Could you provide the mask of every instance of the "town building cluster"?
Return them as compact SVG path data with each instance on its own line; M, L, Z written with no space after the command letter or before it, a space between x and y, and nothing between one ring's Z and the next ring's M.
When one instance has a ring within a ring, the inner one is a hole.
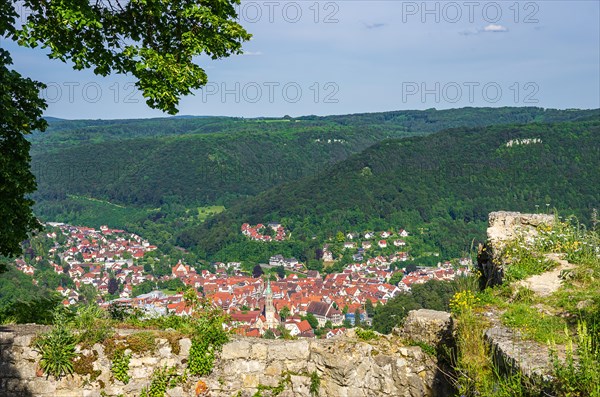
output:
M60 232L62 244L58 242L58 235L56 231L47 233L46 237L54 240L54 244L49 250L50 257L55 258L49 262L56 274L67 274L73 281L75 288L70 288L59 286L58 290L65 298L62 304L71 305L79 302L79 291L82 285L90 285L96 288L101 295L107 294L109 289L110 275L112 274L117 283L123 285L120 297L130 297L132 293L132 287L146 281L155 279L153 275L145 273L143 267L136 265L136 260L142 258L147 252L154 251L157 247L135 234L118 229L111 229L106 226L102 226L97 230L93 228L69 225L61 223L51 223L47 225ZM16 259L16 268L34 277L35 270L33 266L29 265L22 259ZM42 260L38 255L35 260Z
M369 301L371 305L384 304L398 294L408 292L413 284L421 284L431 280L452 280L455 276L468 273L469 260L462 259L457 267L448 262L441 263L436 267L422 267L408 273L397 263L409 259L408 252L400 251L387 255L376 255L363 260L362 256L369 248L367 243L392 236L388 232L344 236L350 240L365 238L359 249L360 259L346 265L342 272L323 275L314 270L308 270L296 258L286 258L281 255L272 256L267 267L283 266L286 271L285 277L266 280L241 273L240 262L215 263L216 273L205 270L197 271L194 266L179 261L172 266L170 274L158 279L144 270L139 261L145 254L158 248L137 235L103 226L99 230L62 224L49 224L62 235L60 244L56 230L46 235L55 242L48 252L56 258L51 264L55 272L66 274L73 280L75 288L58 287L58 291L64 296L64 306L78 303L81 286L89 284L100 292L98 300L103 306L116 303L136 308L150 316L173 314L183 316L191 314L192 308L185 305L182 291L170 296L159 290L133 297L132 287L147 281L155 282L178 279L187 286L195 289L232 318L229 326L239 333L250 336L260 336L269 330L275 333L285 329L293 336L314 337L314 330L305 317L311 314L321 327L328 323L340 327L347 319L352 325L358 312L362 321L370 322L365 309ZM112 278L123 286L115 300L106 299ZM35 267L28 264L21 258L16 263L17 268L35 278ZM404 276L397 285L389 284L390 279L399 272ZM261 230L264 226L259 224L254 228L245 223L241 230ZM339 329L332 329L326 336L331 337L339 333ZM274 231L282 229L280 224L269 224ZM323 249L323 256L331 252L327 243ZM407 231L401 230L398 235L408 236Z
M265 225L261 223L253 226L247 223L242 224L241 229L242 234L246 236L252 240L268 242L275 241L283 241L286 237L287 233L284 227L280 223L272 222ZM270 230L273 233L269 233Z

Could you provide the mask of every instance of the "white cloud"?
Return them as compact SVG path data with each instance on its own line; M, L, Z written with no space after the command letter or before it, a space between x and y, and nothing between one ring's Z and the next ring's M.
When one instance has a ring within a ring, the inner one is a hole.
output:
M482 33L501 33L508 32L508 28L502 25L492 24L490 24L482 28L474 29L469 29L461 31L459 31L459 34L465 36L478 35Z
M505 26L493 24L489 24L483 28L483 32L494 32L492 33L501 32L507 32L508 30Z
M254 51L244 51L243 55L246 56L259 56L264 54L260 51L252 52Z

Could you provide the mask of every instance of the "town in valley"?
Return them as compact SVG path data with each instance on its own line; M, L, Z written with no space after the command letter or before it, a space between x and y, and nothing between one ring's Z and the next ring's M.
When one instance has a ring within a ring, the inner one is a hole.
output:
M92 299L105 308L115 305L137 310L145 316L191 315L193 310L184 299L184 291L193 288L198 294L229 315L228 326L240 335L260 337L267 333L275 337L326 337L336 336L357 323L370 324L373 307L386 302L401 293L410 293L411 286L433 280L449 281L469 272L470 258L440 262L435 266L402 266L410 257L409 232L401 228L394 231L340 232L333 241L323 244L322 259L325 264L337 261L333 250L351 256L352 260L339 272L328 273L310 270L295 258L286 258L282 255L270 256L268 263L255 264L251 273L244 270L241 262L217 262L201 269L195 264L181 261L170 263L158 253L157 247L136 234L103 226L97 229L60 223L48 223L45 230L30 241L39 241L45 252L27 256L29 251L15 261L16 268L37 282L38 268L50 268L58 277L56 291L62 295L64 307ZM278 222L265 224L242 224L240 232L249 239L275 244L289 237L289 232Z

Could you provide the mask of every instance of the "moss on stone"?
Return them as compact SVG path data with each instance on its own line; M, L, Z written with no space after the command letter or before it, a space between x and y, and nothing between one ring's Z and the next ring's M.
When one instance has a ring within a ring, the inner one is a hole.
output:
M101 372L100 370L94 370L94 362L98 359L98 354L95 350L90 353L80 355L73 360L73 368L74 372L78 374L83 376L90 375L90 380L94 381L100 376Z
M146 352L153 352L156 348L156 341L155 334L150 331L143 331L129 335L125 338L127 347L134 353L140 354Z

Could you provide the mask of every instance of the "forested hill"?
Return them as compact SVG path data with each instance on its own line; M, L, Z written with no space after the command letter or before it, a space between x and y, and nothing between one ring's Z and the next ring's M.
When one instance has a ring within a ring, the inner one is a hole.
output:
M186 205L207 205L226 202L241 196L253 195L280 183L318 172L330 164L347 158L350 154L358 152L375 143L390 137L407 136L405 132L373 127L360 128L335 126L280 127L272 132L268 123L256 122L253 131L236 131L217 133L187 134L121 140L111 139L101 142L66 146L59 150L33 151L32 166L38 182L38 191L34 197L42 205L48 201L62 200L71 195L81 195L124 205L159 207L166 202L175 202Z
M583 220L588 219L593 207L597 208L600 202L600 118L595 121L516 125L453 129L426 136L384 141L333 166L321 174L269 190L252 199L241 201L237 205L196 227L187 230L179 236L179 243L188 247L198 247L209 257L220 257L223 252L231 252L242 246L239 228L242 222L257 222L280 221L293 232L294 238L310 240L314 236L333 236L338 231L382 230L387 227L405 227L422 234L422 239L438 247L446 255L458 255L467 250L473 238L482 238L487 214L493 210L542 211L555 209L575 214Z
M307 116L293 119L294 123L280 123L291 121L291 118L260 118L250 119L227 117L177 117L146 119L114 120L68 120L48 118L49 128L43 133L35 133L29 137L33 144L32 150L45 152L83 143L95 143L113 140L122 140L175 135L267 131L271 132L300 131L307 127L340 125L345 126L356 126L385 127L400 131L424 133L435 132L448 128L485 126L499 124L571 121L585 119L598 115L598 110L562 110L531 107L504 107L502 108L467 108L442 110L430 109L422 111L410 110L327 116Z
M600 109L589 110L571 109L567 110L547 109L532 107L474 108L470 107L458 109L448 109L442 110L430 109L422 111L395 111L376 113L364 113L344 115L335 115L322 117L310 116L298 118L304 120L316 120L329 121L345 125L369 125L373 124L390 125L402 125L407 131L436 132L445 129L463 127L477 127L504 124L520 124L538 122L582 121L594 119L599 116Z
M148 138L177 135L215 133L231 129L235 126L239 129L240 123L244 119L221 117L171 117L167 118L116 120L65 120L52 118L48 118L48 129L44 132L36 132L27 138L32 142L32 149L34 153L60 150L70 146L76 146L82 144L98 143L115 140L120 141L131 139Z
M464 108L448 110L404 111L324 117L246 119L221 117L183 117L137 120L51 120L48 132L32 134L32 167L38 182L38 190L34 197L37 202L36 212L44 218L60 215L61 208L72 207L69 195L83 196L126 206L157 208L166 202L187 205L229 204L237 198L256 194L277 184L317 173L330 165L385 139L424 134L455 126L484 126L494 124L589 118L599 110L558 110L535 108Z

